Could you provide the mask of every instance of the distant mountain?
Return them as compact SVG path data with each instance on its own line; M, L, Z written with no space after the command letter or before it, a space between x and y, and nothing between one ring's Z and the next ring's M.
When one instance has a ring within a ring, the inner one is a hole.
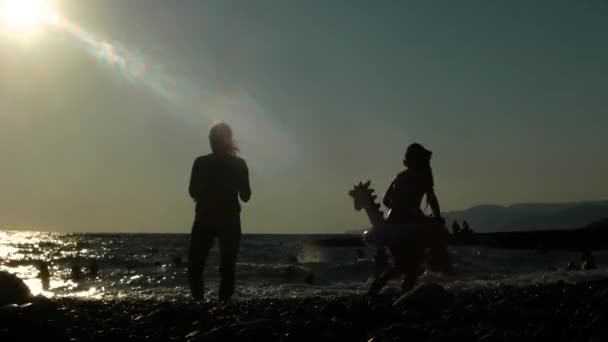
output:
M466 220L475 232L488 232L534 230L567 229L583 227L593 222L608 218L608 201L587 201L585 202L561 203L532 203L516 204L508 206L492 205L482 205L459 211L448 212L444 214L449 227L455 219L460 222Z

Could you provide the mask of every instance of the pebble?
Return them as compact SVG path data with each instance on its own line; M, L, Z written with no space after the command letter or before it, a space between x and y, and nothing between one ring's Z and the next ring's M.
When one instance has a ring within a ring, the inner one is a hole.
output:
M58 340L98 341L130 339L136 341L273 341L277 340L290 341L384 341L451 340L486 341L519 340L551 340L602 341L608 321L601 299L607 290L596 283L593 290L578 291L571 285L538 286L521 289L504 287L452 293L431 285L433 289L413 295L396 307L392 305L396 297L391 295L369 298L365 296L350 296L334 298L308 298L247 300L226 305L209 305L210 309L203 320L200 306L189 301L161 302L132 299L96 301L34 298L26 305L0 306L0 340L29 340L38 335L51 336ZM438 308L429 311L429 293L445 297L433 303ZM509 326L505 326L505 319L509 319ZM588 288L580 285L578 289Z
M200 330L196 330L191 332L184 337L187 339L191 339L196 337L201 334L201 331Z

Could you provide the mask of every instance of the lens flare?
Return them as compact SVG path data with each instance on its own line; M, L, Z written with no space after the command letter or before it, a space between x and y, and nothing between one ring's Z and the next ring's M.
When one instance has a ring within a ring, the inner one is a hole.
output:
M6 29L18 35L28 35L37 31L47 24L53 21L56 16L51 9L47 1L43 0L2 0L0 3L0 20Z
M237 133L238 139L243 145L241 149L247 158L251 158L252 169L262 174L266 174L290 162L299 155L299 150L278 122L246 91L239 89L219 89L204 79L197 81L183 77L177 77L168 71L163 64L155 62L152 58L122 44L108 39L87 29L52 9L47 0L0 0L0 21L9 31L23 35L32 33L48 24L57 32L62 32L73 38L79 47L134 86L145 88L157 97L169 102L175 107L176 117L186 122L189 126L207 128L210 123L224 121L231 125Z
M300 150L283 128L248 92L241 89L218 89L204 80L197 82L189 79L177 77L168 72L166 67L143 54L116 42L104 38L86 29L65 17L59 15L55 21L55 27L71 35L86 52L93 56L101 63L115 72L134 86L145 88L157 97L167 101L176 107L176 118L186 122L189 126L206 128L213 122L224 121L231 125L237 134L241 150L255 172L261 175L269 175L285 167L300 156Z

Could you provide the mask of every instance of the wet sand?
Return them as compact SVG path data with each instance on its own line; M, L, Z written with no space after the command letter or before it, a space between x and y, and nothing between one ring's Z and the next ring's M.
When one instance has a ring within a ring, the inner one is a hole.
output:
M498 288L453 292L443 292L431 287L430 293L421 291L396 307L392 305L397 296L386 295L370 298L363 295L328 298L265 299L240 301L225 305L209 302L204 305L189 300L169 301L122 299L105 300L52 299L37 298L31 303L19 306L13 305L0 308L0 341L20 341L43 338L52 341L221 341L369 341L518 341L534 340L567 341L608 341L608 279L576 284L561 284L516 288Z

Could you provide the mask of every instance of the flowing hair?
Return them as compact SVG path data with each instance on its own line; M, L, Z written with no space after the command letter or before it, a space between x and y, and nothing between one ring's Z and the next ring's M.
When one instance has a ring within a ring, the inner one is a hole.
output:
M414 143L407 147L404 163L407 167L412 167L416 169L431 169L430 160L433 153L429 150L428 150L418 143Z
M232 130L228 124L224 123L217 123L211 127L209 134L209 139L211 148L214 153L219 153L232 155L236 155L239 149L233 138Z

